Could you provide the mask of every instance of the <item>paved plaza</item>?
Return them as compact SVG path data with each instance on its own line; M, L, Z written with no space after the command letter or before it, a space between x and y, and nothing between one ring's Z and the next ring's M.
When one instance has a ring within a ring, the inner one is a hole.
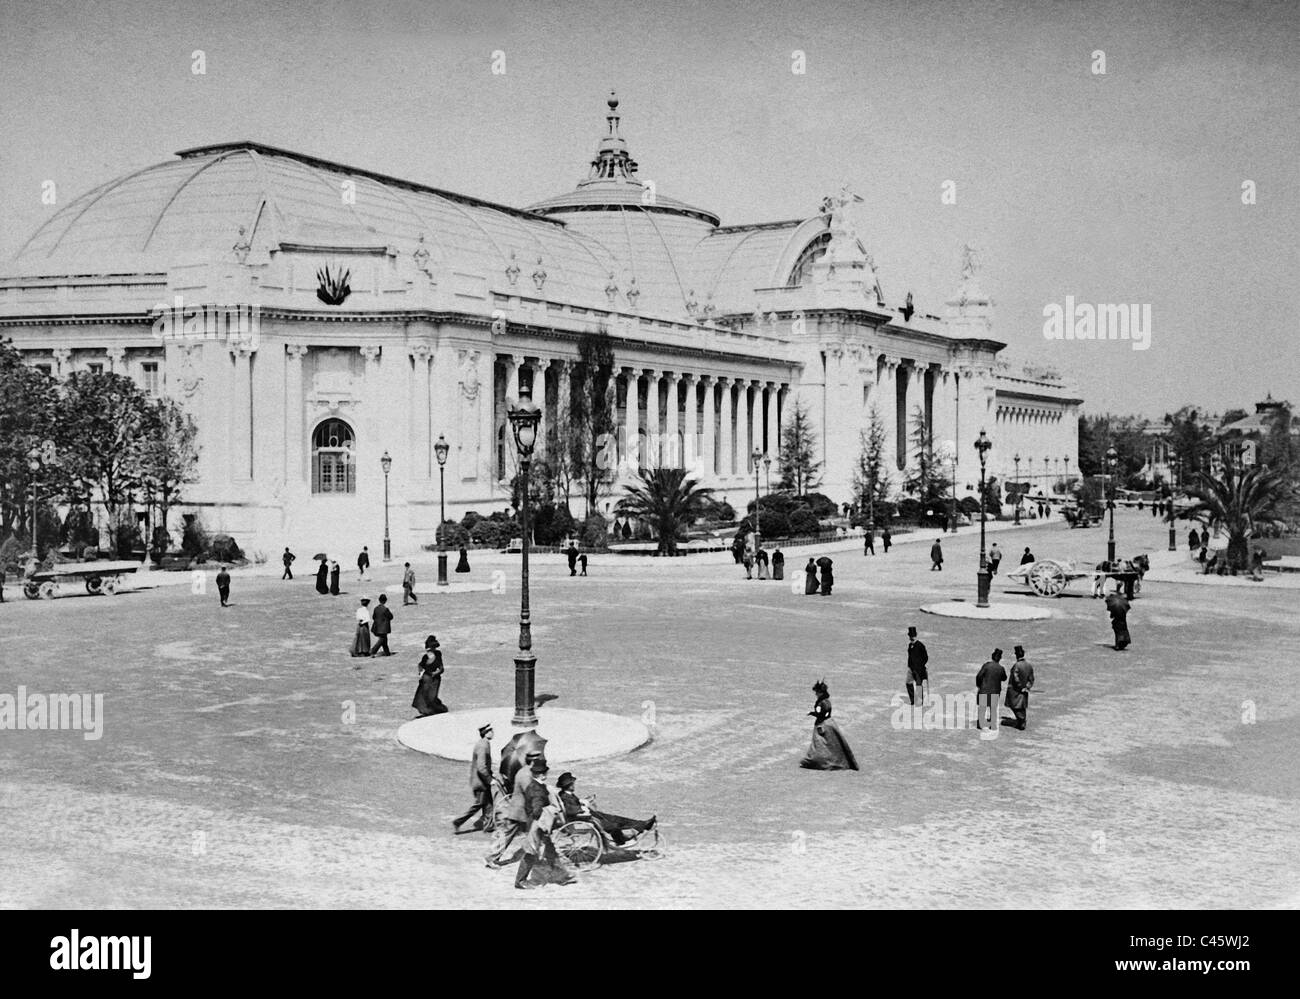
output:
M438 633L447 662L441 697L454 711L510 703L518 608L518 556L476 555L472 580L489 583L500 569L506 586L395 605L393 659L350 659L355 600L397 583L401 558L337 598L316 595L309 571L287 583L264 571L236 571L230 609L184 585L0 606L5 692L104 694L102 739L71 731L0 731L0 906L738 907L743 906L987 907L1276 907L1300 904L1300 680L1300 596L1294 589L1149 582L1129 614L1134 645L1114 653L1104 608L1079 582L1059 600L1042 601L996 579L994 601L1050 606L1050 620L994 623L921 614L921 605L975 594L976 537L947 538L945 572L928 572L929 533L874 559L838 545L833 596L802 596L787 583L748 581L726 555L677 559L595 556L588 578L571 578L558 555L534 560L532 598L538 693L556 693L555 707L601 711L653 722L654 741L631 755L575 767L581 790L620 815L658 816L669 849L662 859L603 866L571 886L515 893L510 872L484 869L485 836L451 834L450 819L468 806L467 766L413 752L396 743L395 730L409 719L423 637ZM907 625L916 625L929 648L932 693L946 697L973 690L973 675L993 647L1025 646L1037 672L1027 727L982 742L974 728L904 728L890 698L902 693ZM812 772L798 768L810 736L811 683L824 676L861 772ZM1105 529L1074 530L1055 523L998 532L1006 573L1027 544L1039 556L1101 560ZM1146 513L1123 511L1117 521L1121 556L1165 549L1166 529ZM808 552L796 551L785 565L798 578ZM421 553L421 580L433 579L433 556Z

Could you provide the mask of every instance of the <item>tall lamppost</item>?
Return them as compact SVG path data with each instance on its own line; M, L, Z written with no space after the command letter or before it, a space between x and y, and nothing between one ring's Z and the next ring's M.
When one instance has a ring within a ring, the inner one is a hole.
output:
M958 529L957 516L957 499L956 494L957 490L956 475L957 463L955 445L950 451L950 470L951 486L950 509L950 533L956 534Z
M974 445L979 455L980 467L980 536L979 569L977 576L977 607L988 607L991 576L988 567L985 543L986 481L986 457L993 444L982 428L980 434Z
M1112 445L1107 450L1105 454L1107 465L1110 470L1110 482L1109 497L1107 505L1109 512L1109 533L1107 553L1108 563L1114 563L1116 554L1114 528L1115 498L1114 477L1118 462L1118 453Z
M438 462L440 474L440 520L438 528L438 571L437 586L448 586L447 562L448 558L445 546L444 527L446 522L445 511L445 465L450 449L444 435L441 434L434 446L435 454Z
M1175 456L1171 453L1169 462L1170 482L1168 551L1173 552L1177 550L1177 543L1174 516L1174 496L1176 492L1177 481L1175 476L1176 462Z
M765 456L760 449L755 448L752 455L752 460L755 476L755 503L754 526L754 546L756 555L761 543L761 538L759 524L759 506L760 502L758 466Z
M1065 486L1067 495L1070 491L1070 484L1069 467L1070 459L1068 455L1064 456L1065 478Z
M380 459L384 475L384 527L383 550L383 562L391 562L391 546L389 530L389 475L392 463L391 457L386 450Z
M522 543L521 594L519 653L515 659L515 706L512 724L522 728L534 728L537 724L535 709L535 668L536 658L531 652L531 623L529 603L529 476L532 456L542 415L539 407L532 401L531 388L521 387L520 398L516 401L508 400L508 418L511 424L521 467L522 479L521 523Z
M1022 495L1019 490L1020 476L1019 469L1021 458L1018 452L1014 455L1013 460L1015 467L1017 486L1017 492L1013 520L1014 526L1020 526L1020 516Z
M770 469L772 464L772 460L770 456L765 455L763 459L765 478L765 493L770 496L771 491L770 484Z
M37 525L38 507L37 480L41 465L41 450L34 445L28 452L28 463L32 481L32 546L33 558L39 558L37 546Z
M1050 456L1044 456L1044 486L1043 491L1045 495L1050 495L1051 489L1051 485L1050 481L1051 473Z

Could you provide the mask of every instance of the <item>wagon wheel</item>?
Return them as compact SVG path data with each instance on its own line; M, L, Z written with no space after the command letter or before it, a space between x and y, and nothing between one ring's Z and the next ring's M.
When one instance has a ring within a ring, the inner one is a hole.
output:
M1045 597L1057 597L1065 588L1067 580L1064 570L1059 564L1053 561L1041 561L1033 563L1027 574L1030 585L1036 594Z
M100 593L105 581L102 576L88 576L85 581L85 588L89 594L94 595Z
M118 591L120 584L120 579L117 577L108 577L103 580L101 590L103 594L110 596L114 595Z
M601 834L592 823L584 821L575 821L560 827L552 833L552 840L557 852L577 870L588 870L597 866L604 851L604 846Z
M39 584L39 593L40 597L47 600L52 599L56 596L58 587L56 583L52 581L49 581Z
M32 600L39 599L41 595L40 590L40 584L36 582L28 581L23 583L23 593L26 598Z

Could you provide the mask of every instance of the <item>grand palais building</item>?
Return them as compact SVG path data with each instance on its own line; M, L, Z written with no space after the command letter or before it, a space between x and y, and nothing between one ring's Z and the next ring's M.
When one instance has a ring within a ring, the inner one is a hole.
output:
M822 492L847 503L863 430L873 406L887 424L890 471L897 491L911 456L910 418L923 407L937 442L955 441L958 494L974 489L979 469L972 443L983 428L994 441L989 473L1011 479L1015 454L1041 487L1077 468L1078 395L1051 372L1014 369L1006 363L972 259L953 269L953 293L940 318L884 293L869 252L852 226L849 192L811 194L806 219L731 225L638 179L612 95L589 175L573 189L521 210L246 141L183 150L176 158L108 181L59 210L0 269L0 334L57 377L79 369L120 372L183 403L199 426L199 473L179 508L255 550L376 544L382 531L387 451L392 535L398 553L433 540L438 518L439 470L433 445L443 435L451 447L445 470L448 518L505 508L515 467L505 401L529 385L544 413L543 436L567 390L581 335L607 328L615 354L619 468L624 479L639 466L685 464L741 509L754 490L752 451L778 456L780 425L798 399L811 413L824 460Z

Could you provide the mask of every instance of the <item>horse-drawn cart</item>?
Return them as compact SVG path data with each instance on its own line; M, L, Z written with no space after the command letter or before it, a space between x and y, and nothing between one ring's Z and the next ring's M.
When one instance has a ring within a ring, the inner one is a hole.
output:
M113 595L123 585L124 577L136 572L142 563L125 561L80 562L56 564L47 569L30 569L23 581L23 594L29 599L52 599L83 586L86 592L92 595Z
M1088 568L1080 568L1073 561L1049 559L1043 559L1021 566L1007 574L1007 578L1027 586L1041 597L1058 597L1076 580L1089 579L1093 596L1101 596L1107 580L1114 580L1119 588L1126 588L1130 582L1134 596L1141 588L1141 579L1149 565L1146 556L1142 554L1122 568L1110 568L1104 563Z

